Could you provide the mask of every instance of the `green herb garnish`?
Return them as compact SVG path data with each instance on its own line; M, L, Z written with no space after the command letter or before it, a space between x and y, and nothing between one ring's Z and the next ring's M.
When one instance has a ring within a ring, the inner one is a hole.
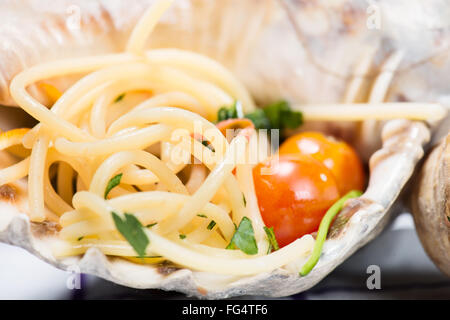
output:
M242 194L243 198L244 207L246 207L247 202L244 194Z
M322 219L319 227L313 251L310 257L301 270L300 273L301 276L306 276L313 268L317 263L320 257L322 251L323 245L326 239L330 225L334 218L342 209L346 201L351 198L355 198L361 196L362 192L353 190L349 192L332 205L328 210Z
M299 127L303 122L303 117L301 112L297 111L293 111L287 101L283 100L266 106L261 109L256 109L255 111L245 114L244 117L252 121L256 129L294 129ZM228 120L229 119L238 118L238 114L236 105L236 101L232 106L220 108L218 112L218 121Z
M207 229L210 230L211 230L215 227L216 223L214 220L210 220L212 221L208 224Z
M150 228L158 224L157 223L157 222L153 223L152 223L145 226L146 228Z
M105 188L104 198L106 199L111 190L120 184L121 180L121 179L123 175L121 172L120 174L118 174L112 178L110 180L107 185L106 190Z
M203 214L197 214L197 216L203 218L207 218L207 216Z
M77 241L81 241L84 237L85 236L82 236L78 238Z
M120 95L114 100L114 103L116 103L120 102L124 98L126 94L124 93Z
M256 129L270 129L271 125L270 121L267 117L263 109L256 109L256 110L252 112L245 115L245 119L246 118L252 121Z
M238 118L237 106L237 101L236 101L230 106L225 106L221 107L218 111L218 122L230 119Z
M298 127L302 124L303 120L302 113L297 111L293 111L287 101L279 101L263 108L264 113L269 120L272 129L286 129L284 128L294 129Z
M180 234L179 237L181 239L185 239L186 237L186 235L182 234Z
M258 249L254 234L254 230L250 219L246 217L243 217L232 238L226 249L234 249L238 248L245 253L249 255L253 255L258 253Z
M112 217L117 229L122 235L130 244L137 253L139 257L145 256L146 248L150 242L146 234L143 229L143 227L139 220L132 214L124 213L124 220L116 213L112 211Z
M202 144L213 152L215 152L215 150L210 143L206 140L202 140L201 142Z
M275 251L279 249L279 246L276 239L274 232L273 227L267 228L269 227L264 226L264 230L267 236L269 243L268 253L269 253L273 250Z

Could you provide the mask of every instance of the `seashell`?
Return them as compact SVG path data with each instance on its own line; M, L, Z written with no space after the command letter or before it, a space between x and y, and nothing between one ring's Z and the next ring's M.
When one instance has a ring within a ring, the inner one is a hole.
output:
M211 299L220 299L243 295L264 295L274 297L286 296L306 290L316 284L359 248L371 240L381 231L388 221L391 213L390 208L405 184L412 174L416 164L423 155L422 146L430 139L429 131L424 124L405 120L391 120L383 129L383 147L372 156L370 164L371 175L368 188L361 198L349 200L337 219L325 244L321 258L311 273L304 277L299 276L298 271L301 265L305 262L307 257L300 257L298 261L268 273L242 277L230 276L194 271L168 265L139 265L118 258L108 257L95 248L91 248L82 256L66 258L57 260L53 257L50 248L57 241L58 225L52 222L40 223L31 222L24 213L28 210L27 187L24 181L0 187L0 241L24 248L36 256L60 269L92 274L122 285L135 288L155 288L180 291L190 296Z
M241 79L257 100L265 103L282 97L296 103L340 102L353 75L371 80L388 55L398 49L405 54L396 73L386 99L393 101L431 101L447 104L444 85L450 76L449 9L445 0L426 1L426 14L418 14L425 5L423 0L380 1L371 5L365 0L325 1L232 0L228 1L178 0L162 18L149 42L150 47L177 47L203 53L223 63ZM14 75L22 70L39 62L122 50L127 36L141 14L155 0L136 0L132 6L121 0L99 0L95 1L71 0L58 1L57 5L50 1L24 0L17 1L9 0L1 3L2 28L0 35L0 104L14 104L9 97L8 85ZM316 33L310 34L311 23L298 24L299 18L328 16L327 22L320 18L319 24L328 26L313 27ZM357 63L369 56L374 62L369 74L358 74ZM370 13L374 9L384 24L379 26Z
M355 100L366 101L371 82L389 55L398 51L406 52L384 100L399 101L404 100L445 103L446 96L444 86L450 76L450 58L445 52L449 34L447 29L417 31L414 36L423 38L426 45L398 35L412 30L392 13L400 9L387 0L378 1L380 14L388 14L385 29L368 29L367 1L363 0L333 1L294 1L256 0L236 1L178 0L157 27L149 43L150 48L172 46L204 53L220 61L237 74L258 101L265 103L282 97L299 104L341 101L351 79L361 78L365 89ZM376 130L363 130L364 124L320 124L324 129L335 132L340 130L370 155L370 182L362 198L349 201L334 223L318 264L306 277L299 277L298 270L307 257L301 257L293 263L272 272L243 277L227 276L184 269L168 265L138 265L125 260L106 256L92 247L82 256L56 260L49 249L57 242L58 224L30 222L25 214L28 210L26 181L0 186L0 241L24 248L45 261L63 270L80 270L132 288L154 288L179 291L191 296L214 299L245 295L285 296L306 290L316 284L359 248L375 237L387 223L392 212L391 207L422 157L424 145L430 140L430 127L423 123L399 119L375 125ZM13 106L7 87L13 76L25 68L40 62L70 57L120 51L124 46L126 37L142 12L153 0L134 0L132 6L122 0L62 0L57 3L33 0L8 1L0 3L3 28L0 32L0 103ZM432 0L428 16L441 23L448 21L448 7L443 0ZM423 0L409 1L401 10L402 17L416 17ZM368 54L373 61L369 72L362 75L355 73L357 62ZM71 79L51 79L61 89L70 84ZM309 23L296 24L300 17L304 21L318 21L320 27L312 29ZM407 83L415 83L421 90L411 91ZM439 56L441 60L435 69L431 58ZM441 84L429 91L438 78ZM39 88L32 88L35 95L40 96ZM0 158L2 167L8 163Z
M415 187L411 197L412 210L417 231L420 239L428 255L442 272L450 277L450 172L450 133L443 141L432 149L418 175L415 179Z

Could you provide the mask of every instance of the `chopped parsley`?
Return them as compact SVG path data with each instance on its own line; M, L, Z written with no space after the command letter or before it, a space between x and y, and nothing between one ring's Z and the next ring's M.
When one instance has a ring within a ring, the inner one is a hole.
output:
M238 118L237 105L238 102L236 101L230 106L225 106L221 107L218 111L218 122L230 119Z
M210 220L212 221L208 224L207 229L210 230L211 230L215 227L216 223L214 220Z
M105 188L104 198L106 199L111 190L120 184L121 180L121 179L123 175L121 172L120 174L118 174L112 178L110 180L107 185L106 190Z
M114 100L114 103L116 103L120 102L124 98L126 94L124 93L120 95Z
M303 122L303 117L301 112L292 110L288 102L283 100L271 104L251 112L244 115L244 117L252 121L256 129L294 129L299 127ZM218 121L228 120L229 119L238 118L237 101L232 106L226 107L221 107L218 112Z
M203 140L201 143L206 147L208 148L213 152L215 152L215 150L212 146L207 140Z
M182 234L181 235L180 233L179 238L183 240L184 239L186 238L186 235Z
M267 236L269 243L268 254L273 251L275 251L279 249L279 246L276 239L274 232L273 227L267 228L269 227L264 226L264 230Z
M113 220L115 224L117 229L133 248L135 250L139 257L145 256L146 249L150 242L146 234L143 229L143 227L139 220L132 214L128 213L124 213L124 220L116 212L111 212Z
M235 249L237 248L249 255L254 255L258 253L258 249L251 220L247 217L243 217L232 238L226 249Z
M267 106L262 109L265 115L268 119L270 123L271 129L283 129L287 128L290 129L294 129L298 127L302 124L303 120L302 113L297 111L293 111L287 101L280 101L275 103L274 103Z
M153 223L152 223L145 226L146 228L150 228L158 224L157 223L157 222Z

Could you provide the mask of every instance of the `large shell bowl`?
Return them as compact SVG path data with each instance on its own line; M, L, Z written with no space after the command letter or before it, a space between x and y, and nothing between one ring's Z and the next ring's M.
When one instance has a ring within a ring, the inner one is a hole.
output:
M443 24L449 21L450 6L443 1L426 1L428 10L421 11L424 1L377 2L374 10L365 0L314 1L236 0L227 1L193 0L178 0L162 19L150 41L151 47L178 47L204 53L218 60L234 71L247 86L258 102L265 103L282 97L296 104L331 102L341 102L348 82L355 74L355 64L366 52L373 52L373 73L364 76L368 81L376 75L377 69L392 51L405 51L401 66L395 74L385 100L447 103L444 84L450 81L450 58L446 50L450 33ZM368 135L364 133L364 123L341 127L329 123L323 124L325 130L341 133L370 156L370 177L367 189L361 198L349 200L333 225L318 263L306 277L297 272L308 257L300 257L295 262L271 272L244 277L228 276L191 270L169 264L153 265L140 265L118 258L108 257L92 247L82 256L60 259L54 258L49 247L58 236L59 226L54 223L31 223L26 214L28 209L26 180L0 187L0 241L24 248L57 268L91 274L128 287L173 290L201 298L218 299L244 295L286 296L306 290L316 284L358 249L377 236L389 220L391 208L422 157L434 126L429 123L397 119L377 124ZM139 15L153 0L124 1L96 1L70 0L58 1L58 6L44 0L4 1L0 14L5 14L2 24L8 22L8 27L0 36L0 42L10 44L0 48L0 101L4 104L15 105L9 96L8 83L15 74L27 66L57 58L118 51ZM17 127L21 113L1 110L0 128ZM68 6L77 6L81 15L78 30L64 23ZM368 27L368 20L377 9L385 26ZM8 165L10 160L6 154L1 154L0 167ZM412 28L416 29L414 36L402 37ZM413 19L415 26L404 23L406 18ZM423 27L429 21L434 21L434 28ZM17 32L23 32L23 37L17 37Z

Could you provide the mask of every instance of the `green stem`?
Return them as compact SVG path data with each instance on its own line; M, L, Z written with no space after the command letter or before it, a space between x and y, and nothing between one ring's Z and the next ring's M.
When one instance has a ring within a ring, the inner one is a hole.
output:
M322 219L319 227L313 251L309 259L302 268L300 272L300 276L306 276L314 267L317 263L320 257L322 251L323 245L326 239L330 225L334 218L342 209L346 201L351 198L355 198L361 196L363 192L354 190L349 192L332 205L328 210Z

